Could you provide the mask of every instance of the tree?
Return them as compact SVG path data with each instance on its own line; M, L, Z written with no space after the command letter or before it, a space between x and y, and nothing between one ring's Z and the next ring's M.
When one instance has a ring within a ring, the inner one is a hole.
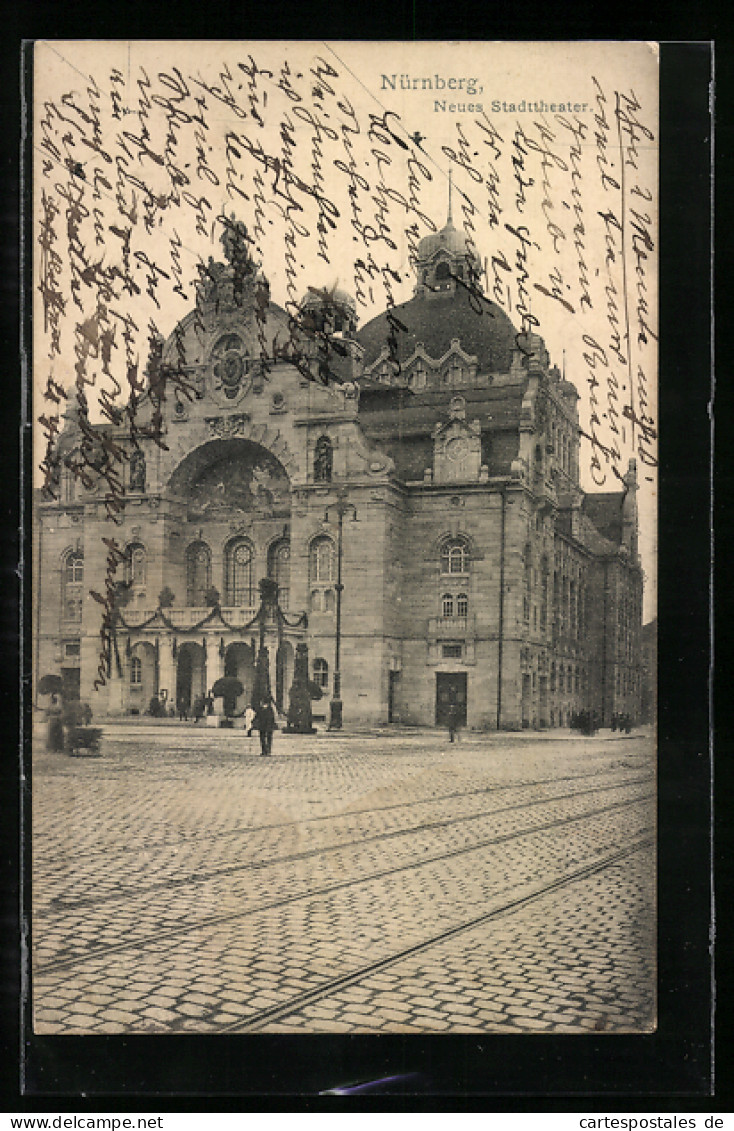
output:
M312 699L318 699L322 697L322 689L308 678L308 648L306 643L302 642L297 645L294 666L294 674L293 681L290 691L290 698L286 731L293 733L314 733L311 703Z
M58 695L62 694L63 688L63 681L61 676L56 674L45 674L39 681L37 690L40 695Z
M263 645L259 651L256 663L252 695L252 707L256 712L264 705L269 704L272 700L270 677L268 648Z
M216 681L212 688L212 695L215 697L222 697L225 716L229 719L234 715L236 708L236 699L242 694L244 689L240 680L233 676L223 676Z

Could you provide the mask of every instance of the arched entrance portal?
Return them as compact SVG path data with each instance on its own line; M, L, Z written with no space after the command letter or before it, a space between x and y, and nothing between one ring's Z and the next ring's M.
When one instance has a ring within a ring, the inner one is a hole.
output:
M235 713L240 715L251 702L254 673L254 654L251 646L242 642L235 642L226 648L224 663L224 675L237 678L243 686L243 692L237 699L235 705Z
M203 645L192 642L187 642L179 646L178 650L176 676L176 707L183 707L190 712L197 698L204 696L206 692L205 679L205 658Z

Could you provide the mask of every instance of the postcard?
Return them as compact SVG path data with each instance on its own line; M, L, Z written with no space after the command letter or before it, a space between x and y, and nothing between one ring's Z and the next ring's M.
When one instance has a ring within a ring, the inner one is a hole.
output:
M658 45L651 43L37 41L33 53L32 287L33 483L33 813L30 995L35 1034L315 1033L638 1034L656 1030L656 659L658 172Z

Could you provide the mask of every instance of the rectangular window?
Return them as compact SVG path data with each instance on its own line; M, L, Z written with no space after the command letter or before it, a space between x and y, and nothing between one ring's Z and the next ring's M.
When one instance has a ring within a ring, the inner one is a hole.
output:
M80 657L80 642L73 642L71 643L65 643L65 657Z
M463 645L460 643L447 643L442 644L442 654L443 658L461 659L463 653Z

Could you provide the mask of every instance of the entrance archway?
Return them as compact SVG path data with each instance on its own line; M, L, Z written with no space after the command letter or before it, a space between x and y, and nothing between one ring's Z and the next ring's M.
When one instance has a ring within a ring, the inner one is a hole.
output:
M179 647L178 651L176 673L176 706L183 705L187 711L191 710L197 698L202 697L206 694L205 677L205 660L204 649L202 645L194 642L186 642Z
M235 704L235 713L240 715L251 702L254 673L254 654L251 646L243 642L234 642L227 647L224 660L224 676L237 678L243 686L243 693L237 697Z

